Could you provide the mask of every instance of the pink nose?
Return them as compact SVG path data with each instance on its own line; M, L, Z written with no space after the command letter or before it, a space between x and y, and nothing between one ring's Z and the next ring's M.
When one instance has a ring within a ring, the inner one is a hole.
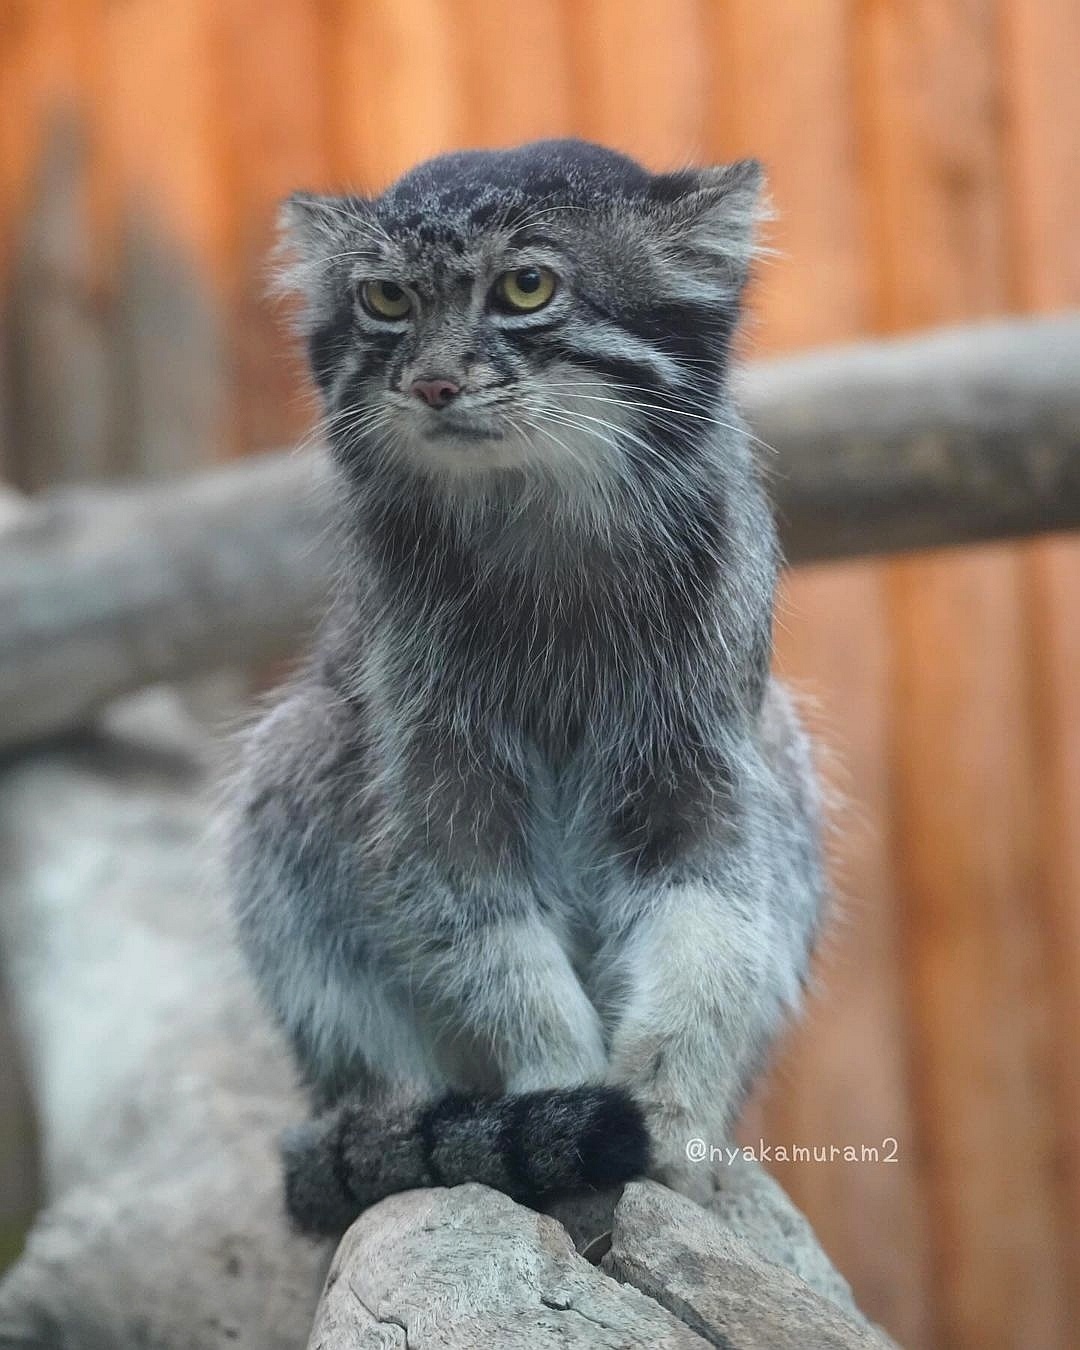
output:
M433 408L442 408L451 402L460 392L460 386L449 379L438 379L416 380L409 386L411 395L422 400L429 406Z

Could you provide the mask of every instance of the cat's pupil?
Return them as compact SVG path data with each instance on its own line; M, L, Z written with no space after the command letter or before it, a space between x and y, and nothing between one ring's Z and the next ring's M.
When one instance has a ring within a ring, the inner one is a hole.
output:
M534 292L541 286L541 274L537 268L520 269L516 274L515 281L518 289L527 294Z
M403 292L401 287L393 283L387 282L383 282L381 287L384 298L392 303L396 302L403 298Z

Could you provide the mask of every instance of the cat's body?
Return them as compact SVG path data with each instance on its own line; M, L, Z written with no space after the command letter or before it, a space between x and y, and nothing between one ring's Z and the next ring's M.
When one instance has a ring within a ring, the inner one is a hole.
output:
M614 153L574 143L546 143L518 151L454 156L421 167L376 201L303 199L292 206L298 282L308 298L306 331L342 485L342 571L335 604L307 670L250 736L232 850L240 932L265 997L289 1033L324 1114L295 1133L286 1152L290 1207L304 1226L332 1231L380 1195L412 1185L482 1179L523 1197L622 1180L646 1168L693 1195L710 1190L709 1167L685 1159L690 1137L720 1144L778 1026L799 1000L822 894L814 787L805 743L787 699L768 675L776 549L747 437L725 394L727 355L749 259L757 168L652 177Z

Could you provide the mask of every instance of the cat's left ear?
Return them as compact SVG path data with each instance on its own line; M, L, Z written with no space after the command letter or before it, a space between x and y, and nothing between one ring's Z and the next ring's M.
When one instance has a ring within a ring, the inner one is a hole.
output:
M745 281L751 262L759 250L756 238L759 223L769 215L764 193L765 174L761 162L746 158L729 165L655 175L648 189L648 199L662 209L672 231L684 245L721 265L732 273L740 285Z

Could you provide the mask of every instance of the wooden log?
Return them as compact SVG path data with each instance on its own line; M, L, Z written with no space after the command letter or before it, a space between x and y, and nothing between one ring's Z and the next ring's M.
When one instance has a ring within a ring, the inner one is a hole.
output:
M851 1317L786 1268L763 1257L744 1236L692 1202L650 1181L629 1185L616 1211L611 1251L604 1264L611 1273L649 1295L711 1345L774 1350L848 1350L857 1346L872 1350L888 1345L878 1332Z
M1003 321L944 329L916 337L860 344L766 362L746 369L742 402L755 433L777 453L764 458L787 556L794 563L913 550L1076 528L1080 523L1080 318L1069 316Z
M0 849L0 940L41 1124L47 1202L21 1259L0 1286L1 1350L138 1350L149 1345L201 1350L295 1350L308 1336L330 1250L291 1233L284 1216L276 1154L276 1134L304 1110L284 1046L255 1007L228 936L221 879L206 843L213 819L206 768L214 744L162 689L110 714L111 728L95 736L8 759L0 773L0 842L18 838L18 849ZM710 1213L651 1184L629 1188L615 1214L611 1265L602 1270L577 1253L563 1225L480 1186L414 1192L388 1199L361 1216L335 1257L309 1343L313 1350L356 1350L360 1347L547 1346L771 1346L795 1318L807 1346L884 1346L853 1309L849 1292L777 1185L744 1163L727 1178Z
M349 1231L333 1259L308 1350L366 1350L370 1347L464 1347L487 1343L501 1347L592 1346L623 1350L638 1346L689 1347L722 1346L732 1350L798 1350L811 1344L817 1350L884 1350L891 1343L859 1316L848 1291L779 1187L755 1166L741 1163L732 1168L729 1199L723 1187L711 1212L648 1180L628 1186L615 1209L609 1251L598 1269L576 1251L563 1226L481 1186L410 1193L376 1205Z
M525 1209L503 1196L482 1186L464 1186L449 1190L415 1191L379 1204L349 1231L334 1258L308 1350L372 1350L376 1347L444 1347L449 1350L487 1344L511 1350L524 1346L606 1347L610 1350L636 1350L655 1346L670 1350L705 1350L709 1343L651 1298L621 1284L578 1255L564 1229L552 1218Z
M331 561L321 547L327 521L308 462L285 455L224 467L168 485L126 487L107 492L89 488L34 500L0 537L0 745L19 744L86 721L110 699L154 682L183 679L209 671L271 660L289 653L311 625L325 595Z
M174 483L101 492L74 490L40 500L19 527L0 535L0 746L24 742L87 720L110 699L146 684L281 656L306 632L325 594L330 567L318 460L273 454ZM745 375L744 401L752 423L778 452L768 465L786 547L792 562L1072 527L1080 518L1080 317L987 324L900 342L872 344L766 363Z

